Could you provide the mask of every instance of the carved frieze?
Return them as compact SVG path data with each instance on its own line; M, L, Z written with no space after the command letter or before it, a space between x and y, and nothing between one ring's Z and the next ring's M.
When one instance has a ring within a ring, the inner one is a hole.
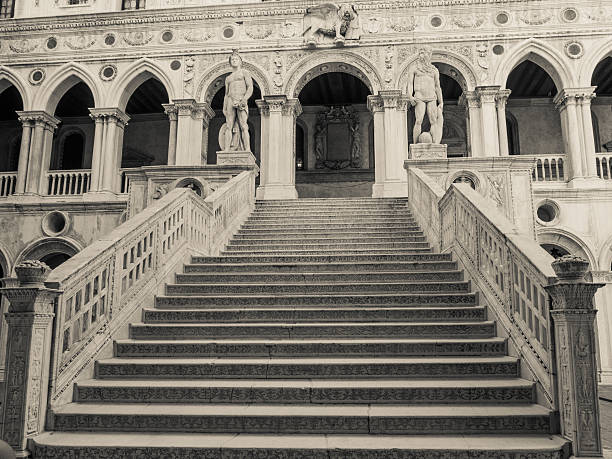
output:
M24 38L23 39L17 40L9 43L9 47L13 52L22 54L26 53L30 53L37 49L39 45L36 41Z
M415 16L406 16L404 17L393 17L387 18L387 29L393 32L400 33L410 32L416 29L417 23Z
M467 29L471 28L475 29L480 27L484 24L486 20L486 16L482 15L474 14L470 14L466 15L454 15L451 20L453 24L461 28Z
M254 25L249 25L245 27L245 33L248 37L256 40L260 40L268 38L272 35L273 31L272 25L268 24L252 24Z
M548 23L552 19L553 15L552 10L548 9L549 10L537 10L525 11L519 14L519 19L524 23L528 25L540 25Z
M65 40L65 45L69 48L73 50L82 50L87 49L93 46L96 42L96 38L84 34L80 34L75 37L71 37Z
M136 31L134 32L124 33L123 38L124 42L131 46L141 46L149 43L153 39L153 34L149 32Z
M205 42L211 39L215 35L210 30L196 29L188 29L183 32L183 37L187 42L194 43L198 43Z

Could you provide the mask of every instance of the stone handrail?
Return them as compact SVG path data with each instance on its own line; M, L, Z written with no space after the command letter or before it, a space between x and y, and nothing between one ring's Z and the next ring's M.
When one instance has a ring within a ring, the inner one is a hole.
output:
M6 197L11 195L15 193L15 189L17 177L17 172L5 172L0 174L0 197Z
M52 196L61 195L79 195L89 191L91 179L91 170L87 169L80 170L51 171L47 173L47 194Z
M544 397L548 405L555 408L557 404L554 375L553 353L551 349L551 326L548 295L544 289L556 278L551 265L553 258L533 240L521 234L513 224L498 209L493 201L482 196L467 184L453 184L445 193L419 169L408 168L408 183L413 213L434 247L444 251L452 251L496 316L499 331L509 338L511 352L521 356L538 382L538 395Z
M536 159L536 164L533 173L533 181L536 182L563 182L567 180L568 176L565 163L566 155L562 154L547 154L545 155L533 155Z
M72 383L83 372L91 371L92 363L104 347L133 319L144 303L153 301L154 296L169 276L173 275L190 254L217 254L254 206L254 172L247 170L230 180L204 200L188 188L175 189L101 239L86 248L52 272L45 283L47 287L61 291L55 304L56 317L53 334L53 355L50 378L50 406L69 401Z

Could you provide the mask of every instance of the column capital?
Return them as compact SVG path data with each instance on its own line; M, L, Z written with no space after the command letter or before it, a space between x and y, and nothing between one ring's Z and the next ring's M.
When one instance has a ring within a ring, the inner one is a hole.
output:
M288 99L283 106L283 115L288 116L293 116L296 118L301 115L303 110L299 99L295 98Z
M125 113L125 112L118 108L90 108L90 117L95 121L98 119L107 120L111 120L117 124L121 125L123 127L128 124L129 119L130 121L130 116Z
M480 108L481 103L480 102L480 98L476 91L464 91L462 95L461 95L459 99L460 103L466 105L468 109L476 108Z
M163 108L164 108L164 112L168 117L170 121L176 121L177 119L178 114L178 110L175 104L162 104Z
M390 108L395 108L399 110L406 110L408 107L408 97L403 95L401 90L384 90L379 92L379 96L381 97L384 109Z
M592 87L576 88L563 88L555 97L553 101L557 109L560 110L571 104L584 103L590 103L591 100L596 97L595 90L597 86L590 86Z
M31 123L41 125L46 129L53 130L57 129L57 128L62 121L44 111L17 111L18 118L20 122L24 123Z
M289 100L293 100L295 99L290 99L285 95L270 95L262 97L264 99L255 100L260 112L263 116L269 116L273 112L282 112L286 110L285 106Z
M382 97L379 95L369 95L367 98L367 108L373 113L379 112L383 112L384 110L384 103Z
M499 90L496 95L496 103L498 107L503 108L504 108L510 95L512 91L509 89L502 89L504 90Z
M215 112L212 108L209 103L206 102L202 103L197 103L195 108L196 116L203 119L206 124L215 116Z
M493 86L479 86L475 88L475 92L481 103L495 103L497 97L500 90L500 86L495 85Z

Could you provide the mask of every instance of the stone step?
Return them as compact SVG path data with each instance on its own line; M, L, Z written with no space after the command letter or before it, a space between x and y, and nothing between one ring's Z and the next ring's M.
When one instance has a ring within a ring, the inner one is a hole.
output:
M374 242L369 240L365 240L360 242L340 242L316 243L313 241L279 241L275 243L265 243L261 242L257 243L233 241L226 245L224 252L267 252L272 253L280 251L306 251L310 252L323 251L327 253L333 250L334 252L375 251L385 251L389 252L397 249L406 250L430 250L430 246L428 242L423 241L415 242L404 242L400 241L394 242Z
M328 273L366 272L370 274L374 272L399 272L407 275L412 272L439 272L457 270L457 263L453 261L439 261L409 262L397 261L387 262L383 261L371 262L356 262L342 262L310 263L304 262L282 263L191 263L184 266L185 273L203 273L218 274L225 273L229 274L236 273L246 274L277 273L308 273L315 272L321 275Z
M332 322L281 323L246 322L199 324L185 323L130 323L130 338L135 339L162 339L233 338L247 337L256 338L284 338L291 339L325 337L363 338L406 337L454 338L463 337L474 337L487 338L495 335L495 325L493 321L466 322Z
M313 378L330 379L344 378L348 379L431 378L495 378L519 376L519 363L517 358L506 356L482 357L399 357L391 358L371 357L331 358L326 356L309 358L175 358L114 358L96 361L96 378L105 379L135 378L154 379L228 379L246 378L265 379L296 379Z
M398 357L415 356L499 356L507 354L506 340L498 337L476 339L472 338L448 339L385 338L381 339L362 338L358 339L324 338L291 340L283 339L248 339L232 340L228 339L208 340L141 340L123 339L115 342L115 356L120 357L280 357L375 357L394 356Z
M278 225L303 223L312 225L313 224L333 225L337 224L372 223L381 225L392 224L403 225L409 227L415 227L417 224L413 218L402 216L364 215L355 215L339 216L333 215L327 216L309 216L287 215L283 217L275 216L259 216L255 214L250 216L245 222L244 225L272 223Z
M385 228L378 229L374 231L370 229L358 230L350 230L336 231L331 228L318 230L314 229L304 230L285 231L261 230L250 229L246 230L241 229L233 236L232 240L269 239L282 240L302 239L306 238L310 239L314 239L318 238L322 239L335 238L341 239L370 238L411 238L424 237L423 231L405 231L402 229L397 229L389 230Z
M313 294L300 295L296 294L286 295L189 295L156 296L156 308L167 309L190 307L240 307L245 306L274 307L284 307L297 306L310 307L333 306L331 305L357 307L362 305L377 306L395 305L400 306L453 306L468 306L477 304L477 293L408 293L400 294L380 293L374 294L370 293L360 294Z
M375 321L394 322L430 322L473 321L486 320L487 316L486 307L469 307L425 308L400 308L396 307L390 308L363 307L359 308L343 308L335 307L322 309L308 308L292 308L276 309L268 308L258 309L254 308L200 309L143 309L143 323L186 323L241 322L333 322L337 321L346 322L371 322Z
M395 210L391 209L351 209L337 209L331 208L327 210L257 210L250 215L247 220L265 218L270 218L282 220L287 218L310 219L347 219L351 220L365 218L376 218L385 219L389 218L393 219L400 218L415 222L414 217L402 209Z
M345 293L359 293L366 292L370 293L387 292L391 293L410 292L438 292L443 293L470 292L470 281L457 282L435 281L421 282L355 282L350 284L334 283L314 283L310 284L300 283L256 283L248 284L244 283L224 284L166 284L166 295L235 294L272 294Z
M374 255L366 253L346 253L330 255L331 254L289 254L289 253L270 255L271 254L234 254L216 257L210 256L192 256L192 263L196 264L211 263L270 263L274 264L293 263L339 263L348 262L352 263L369 262L429 262L452 261L452 255L449 253L434 253L430 252L416 253L396 250L392 253L387 253Z
M356 197L336 197L332 198L303 198L295 199L273 200L256 200L256 206L266 206L289 205L295 206L310 205L322 206L328 204L333 205L337 205L340 203L353 203L379 205L387 203L408 204L408 198L403 197L391 198Z
M421 405L352 405L274 404L270 405L258 404L119 404L71 403L53 410L52 428L57 431L113 431L117 430L175 432L301 434L308 433L331 434L394 434L398 435L425 434L435 431L443 431L447 434L547 434L552 433L554 421L552 412L541 406L530 404L488 406L458 404L425 406Z
M281 458L336 459L344 458L361 459L423 459L428 458L455 459L565 459L569 457L571 448L568 441L557 435L436 435L270 435L234 434L196 434L157 432L68 432L47 432L37 436L32 441L33 455L37 458L61 458L80 459L105 458L192 459L236 459L240 458L259 459ZM439 433L439 429L432 430Z
M179 381L107 380L88 380L77 383L74 392L75 402L90 403L229 403L338 404L457 404L473 402L480 404L533 404L535 397L535 386L533 382L517 378L490 380L441 380L431 381L391 379L369 380L183 380Z
M333 232L337 234L342 234L353 231L360 231L395 232L403 231L422 232L421 228L415 224L408 225L401 223L371 223L363 222L341 223L334 222L333 226L329 224L297 223L288 222L283 224L273 223L243 223L238 231L270 231L280 233L302 231L313 231L317 232L322 231Z
M340 283L365 282L381 282L386 281L395 282L402 281L406 282L415 281L463 281L463 273L457 270L449 271L388 271L370 272L366 271L360 272L337 272L323 273L314 271L294 272L254 272L249 271L237 273L182 273L176 274L176 284L215 283L259 283L263 282L276 283L302 283L306 284L335 282Z
M229 251L225 250L221 252L221 256L234 256L235 254L256 255L272 257L277 256L338 256L342 257L358 255L375 256L393 256L400 255L427 254L432 252L432 248L387 248L383 249L365 248L353 248L349 251L346 249L335 249L316 248L312 249L297 249L257 250L253 249L246 251Z
M357 235L353 237L343 237L331 236L327 237L318 235L303 234L301 235L297 234L289 236L270 234L268 236L250 235L246 236L242 235L235 235L227 246L244 245L260 245L265 246L283 244L338 244L342 246L345 244L365 243L372 244L390 244L392 247L394 243L411 243L415 242L422 243L427 241L424 235L420 235L400 236L396 235L380 236L367 236Z

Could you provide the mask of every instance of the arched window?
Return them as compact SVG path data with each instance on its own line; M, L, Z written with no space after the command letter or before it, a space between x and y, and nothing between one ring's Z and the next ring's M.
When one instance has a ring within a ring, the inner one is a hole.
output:
M517 119L510 111L506 110L506 121L507 131L508 147L508 151L510 155L519 155L520 151L519 132Z

